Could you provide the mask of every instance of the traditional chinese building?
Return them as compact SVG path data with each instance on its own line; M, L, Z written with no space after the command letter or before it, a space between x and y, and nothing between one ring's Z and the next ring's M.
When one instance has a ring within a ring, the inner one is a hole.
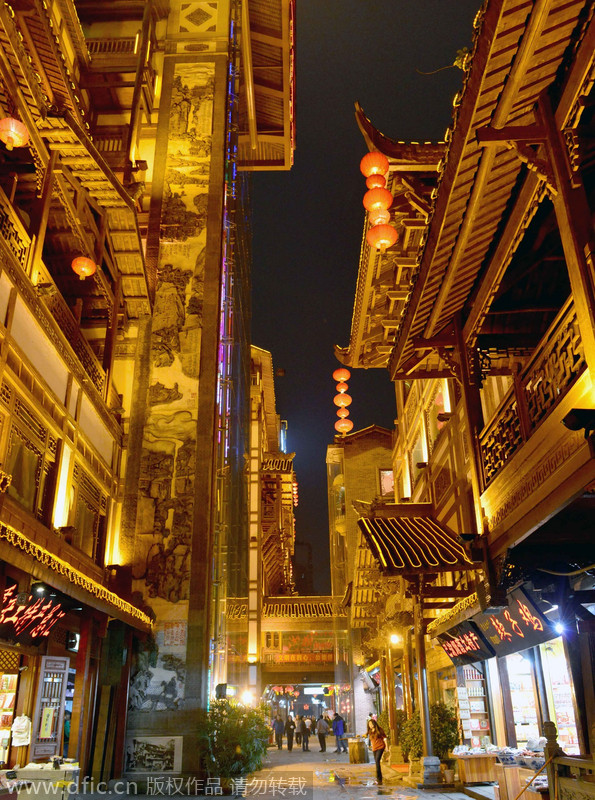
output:
M488 0L475 21L473 50L466 62L443 155L432 174L429 208L423 210L419 242L403 286L395 286L389 266L403 258L402 189L412 168L401 157L406 146L381 137L358 109L358 118L368 145L388 158L387 187L395 198L389 217L400 238L383 253L363 243L350 344L336 353L347 367L386 367L397 386L398 431L393 457L396 502L359 506L362 539L385 577L389 603L396 580L404 583L403 609L412 613L401 625L403 652L394 654L397 681L412 671L406 643L412 634L419 685L412 702L421 709L426 757L432 754L426 709L430 700L445 699L457 705L461 741L478 747L486 734L494 743L524 746L529 739L543 734L546 719L557 723L561 745L569 752L592 751L595 710L593 690L593 502L593 350L595 314L592 259L593 170L591 120L595 31L591 3L548 1L536 4L504 0ZM388 273L387 286L375 287L375 276ZM401 301L390 298L400 288Z
M7 687L16 682L13 712L33 720L30 750L11 749L9 723L1 728L2 760L21 762L66 751L99 780L126 773L141 780L158 762L166 774L194 774L197 768L195 713L226 677L226 597L244 594L248 545L248 488L245 469L250 394L248 172L257 169L290 169L294 145L293 90L293 6L290 0L222 3L100 0L15 0L0 7L0 203L3 222L0 238L0 382L0 457L4 471L0 531L4 594L0 634ZM45 698L46 674L61 691ZM70 741L64 740L64 712L71 714Z

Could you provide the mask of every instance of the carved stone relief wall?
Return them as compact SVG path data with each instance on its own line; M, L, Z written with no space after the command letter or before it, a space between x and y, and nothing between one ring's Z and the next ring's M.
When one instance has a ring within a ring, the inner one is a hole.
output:
M214 81L214 64L179 63L174 68L166 154L157 154L156 160L165 159L158 270L151 343L151 374L145 422L137 517L134 585L156 614L155 653L141 654L131 684L131 709L150 712L178 710L183 704L184 692L187 616L196 452L196 436L207 220L207 206L211 151Z

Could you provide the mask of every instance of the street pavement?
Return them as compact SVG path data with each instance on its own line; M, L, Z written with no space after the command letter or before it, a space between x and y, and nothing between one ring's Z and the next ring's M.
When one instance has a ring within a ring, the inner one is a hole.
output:
M330 740L326 752L321 753L317 741L311 737L309 753L295 746L291 752L287 751L285 742L281 751L274 747L269 747L267 760L262 770L247 779L244 795L248 797L252 795L281 800L377 800L384 797L391 800L469 800L468 796L460 792L434 792L415 789L404 784L404 774L386 764L382 764L383 786L375 785L376 774L374 762L359 764L349 764L349 754L335 754L334 749L334 738ZM242 786L234 786L236 791Z
M311 738L309 752L302 751L301 746L295 746L291 752L287 751L285 741L281 751L275 746L269 747L266 760L262 770L244 779L234 779L230 785L222 786L218 778L193 783L179 779L156 775L149 778L142 792L137 792L133 781L111 781L103 786L87 785L79 787L79 791L72 793L61 788L57 792L55 800L119 800L117 795L138 800L153 800L157 797L186 796L193 795L214 797L231 794L235 797L242 797L266 800L383 800L470 800L465 793L454 791L427 791L407 786L404 781L405 774L385 763L382 764L383 786L375 785L376 772L374 763L350 764L348 754L334 753L334 737L329 740L327 752L320 752L317 739ZM28 798L19 796L19 800ZM54 800L48 796L45 800Z

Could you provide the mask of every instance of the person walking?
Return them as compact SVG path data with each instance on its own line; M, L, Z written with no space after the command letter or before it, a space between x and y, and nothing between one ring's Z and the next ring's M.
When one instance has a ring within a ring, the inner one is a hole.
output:
M329 727L326 721L322 715L320 715L317 721L316 727L316 731L318 735L320 746L320 752L326 752L326 737L329 731Z
M376 767L376 785L383 785L383 779L381 767L381 760L386 748L387 739L386 734L376 720L369 718L367 724L367 729L366 733L371 746Z
M302 749L305 753L309 751L309 728L306 723L306 719L302 716L299 721L298 726L298 730L301 737Z
M291 715L289 715L287 720L285 724L285 732L287 739L287 750L291 752L293 747L294 732L296 725Z
M348 751L344 734L345 734L345 726L344 719L340 716L338 712L335 712L332 724L332 729L336 739L336 748L335 753L338 753L342 752L347 753Z
M282 748L283 742L283 736L285 728L285 724L282 718L279 714L273 724L273 729L275 736L276 743L279 750L283 749Z
M302 736L300 726L300 722L302 719L302 715L296 715L296 719L295 742L297 746L301 745L302 741Z

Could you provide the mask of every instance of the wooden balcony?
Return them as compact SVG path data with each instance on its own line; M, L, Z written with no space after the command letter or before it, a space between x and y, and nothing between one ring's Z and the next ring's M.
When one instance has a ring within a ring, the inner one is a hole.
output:
M574 306L570 298L558 315L528 362L503 400L492 419L481 433L480 442L485 486L489 485L513 456L536 432L540 424L560 401L585 369L586 365Z
M489 532L490 551L496 556L518 543L580 495L595 479L595 460L592 456L592 447L583 430L573 431L563 426L562 421L572 408L593 407L591 380L586 367L574 304L568 299L529 360L515 378L512 387L481 434L480 439L484 485L481 501Z
M97 392L92 392L98 412L113 427L114 421L103 401L105 391L106 373L80 328L78 323L47 268L40 260L37 266L38 277L36 287L31 282L30 256L32 240L15 210L0 188L0 246L6 271L13 285L17 285L23 298L44 329L65 362L72 368L73 363L79 365L72 370L75 377L82 383L90 384ZM118 408L121 404L117 391L113 387L106 406Z

